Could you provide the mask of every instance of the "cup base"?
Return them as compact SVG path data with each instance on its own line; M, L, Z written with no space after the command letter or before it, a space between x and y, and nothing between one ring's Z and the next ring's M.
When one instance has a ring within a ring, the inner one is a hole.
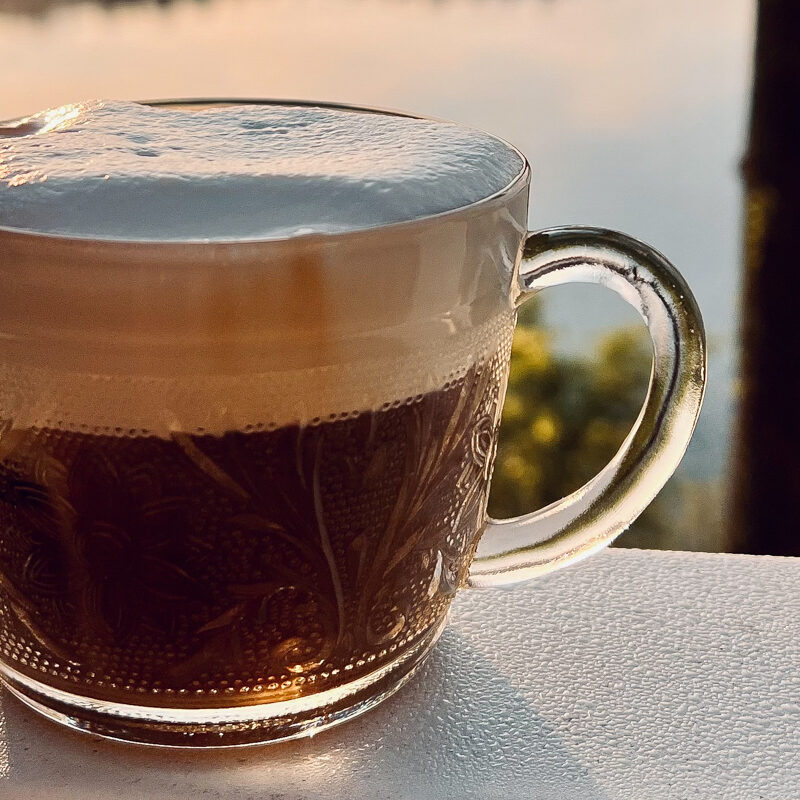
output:
M310 736L353 718L371 709L396 692L411 679L432 649L445 627L446 618L400 656L377 670L340 687L293 700L234 708L190 709L159 708L116 703L88 698L53 688L0 664L0 676L8 689L26 705L49 719L74 729L125 742L166 747L230 747L270 743Z

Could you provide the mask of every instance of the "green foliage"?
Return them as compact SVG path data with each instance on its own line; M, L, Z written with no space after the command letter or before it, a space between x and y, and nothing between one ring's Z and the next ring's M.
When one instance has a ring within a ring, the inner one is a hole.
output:
M631 429L644 399L651 370L651 351L646 332L638 327L615 330L601 339L594 359L560 355L554 352L550 336L539 323L536 301L527 303L521 314L515 335L508 388L488 513L497 518L516 516L544 506L580 487L609 461ZM633 534L636 543L652 547L667 546L669 538L659 507L664 502L662 498L646 511Z

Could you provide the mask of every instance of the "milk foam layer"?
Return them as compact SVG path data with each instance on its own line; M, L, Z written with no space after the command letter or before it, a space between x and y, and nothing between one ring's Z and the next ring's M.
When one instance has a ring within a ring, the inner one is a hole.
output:
M459 380L472 367L509 351L514 322L515 270L526 228L527 180L488 204L409 226L375 228L374 224L411 219L471 204L504 188L524 166L515 151L492 137L442 123L316 108L233 108L210 111L164 111L136 105L95 103L39 114L0 135L0 424L127 436L270 429L289 424L307 424L384 408ZM35 236L3 226L73 234L74 238ZM338 236L298 237L309 229Z
M279 238L312 232L325 233L354 230L425 217L471 204L504 189L523 169L522 159L511 147L490 135L448 123L363 112L291 106L235 106L205 110L162 109L131 103L97 101L48 110L0 130L0 226L73 236L141 240L215 240Z
M307 425L336 420L396 406L432 391L437 391L461 380L473 366L487 366L491 360L508 365L515 319L513 312L506 312L478 327L441 342L432 342L404 355L386 354L311 369L225 375L201 374L176 376L131 374L96 374L25 368L0 362L0 420L9 420L16 429L39 428L117 436L159 436L166 439L179 432L220 435L228 431L265 431L292 424Z

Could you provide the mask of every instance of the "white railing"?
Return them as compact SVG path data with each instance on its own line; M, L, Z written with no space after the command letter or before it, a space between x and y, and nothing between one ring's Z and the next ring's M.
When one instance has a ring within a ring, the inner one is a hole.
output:
M0 733L0 799L5 800L132 800L178 798L394 799L609 800L695 800L797 800L800 796L800 559L610 550L520 589L463 593L456 601L450 626L417 680L369 715L312 739L268 747L199 753L125 746L66 731L36 717L7 695L3 697Z

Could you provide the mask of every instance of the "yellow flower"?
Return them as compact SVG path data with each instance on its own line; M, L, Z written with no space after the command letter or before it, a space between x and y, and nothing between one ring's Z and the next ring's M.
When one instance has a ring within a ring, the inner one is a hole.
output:
M558 422L552 414L544 413L535 418L530 427L531 434L536 443L542 445L550 445L555 443L559 437L559 427Z

